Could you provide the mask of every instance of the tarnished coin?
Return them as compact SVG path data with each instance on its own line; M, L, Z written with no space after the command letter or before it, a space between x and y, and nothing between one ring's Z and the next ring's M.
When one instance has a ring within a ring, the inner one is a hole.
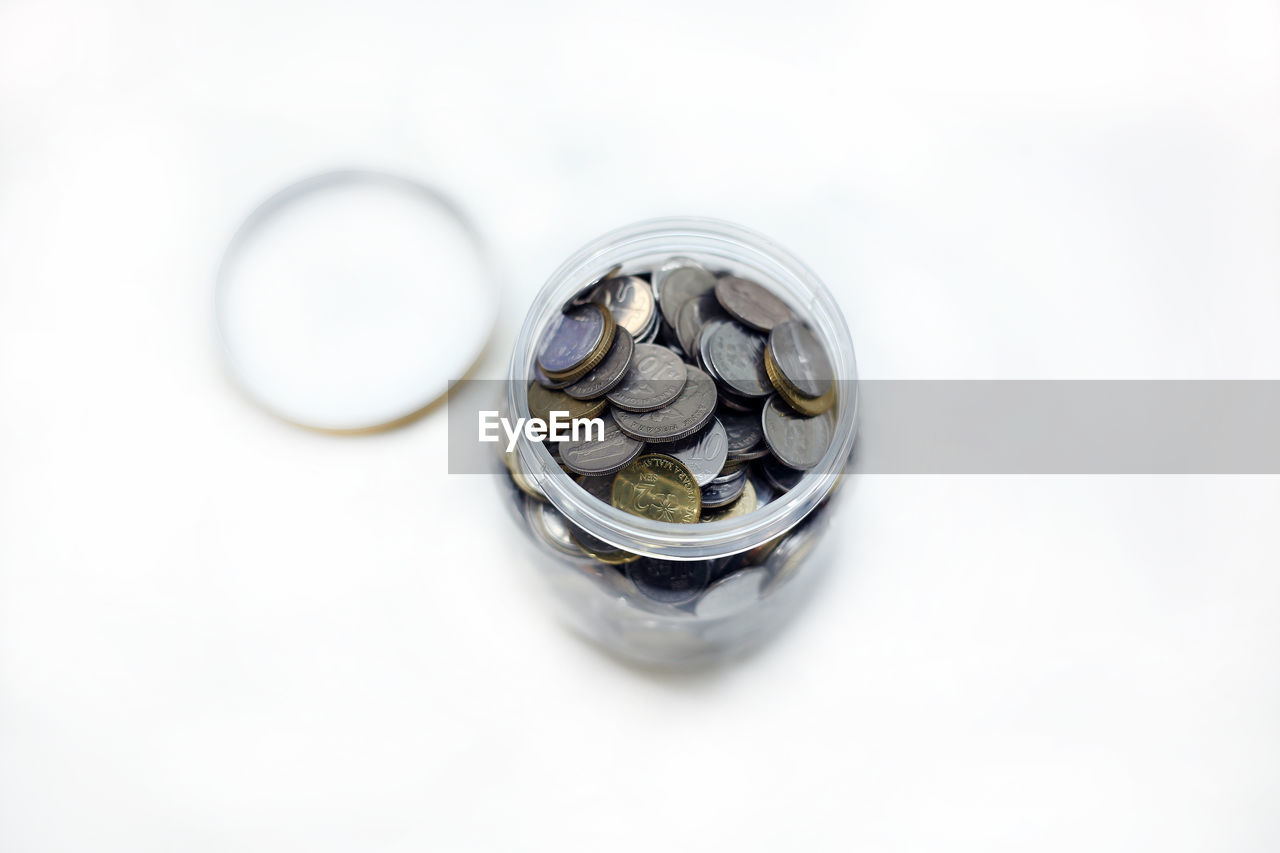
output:
M621 264L616 264L601 275L593 279L578 290L562 307L562 311L566 312L573 308L594 301L594 297L601 285L604 281L617 275L621 268Z
M615 472L636 458L645 445L623 433L610 413L605 413L602 419L604 423L603 438L598 438L595 430L583 430L580 438L559 443L560 454L564 465L574 472L585 475L599 476Z
M694 600L709 586L715 561L703 560L680 561L647 558L629 565L625 573L641 594L652 600L673 605L685 603Z
M712 291L716 286L716 278L703 267L690 265L675 268L664 273L661 280L659 302L663 317L670 326L675 329L680 309L691 299Z
M651 344L637 344L629 366L621 380L606 395L609 402L620 409L636 412L647 412L668 405L680 395L686 380L685 365L679 356L661 345Z
M729 410L723 410L717 414L726 431L728 444L727 461L748 461L762 457L768 454L767 446L763 444L763 433L760 414L754 412L746 413Z
M575 307L555 317L543 334L537 356L537 364L552 381L561 381L571 377L575 379L584 374L601 361L612 342L615 326L613 319L606 309L594 303Z
M694 609L697 616L703 619L718 619L734 614L756 603L761 598L761 590L768 577L768 572L760 568L746 568L730 574L711 584L699 599Z
M776 394L766 402L762 414L762 426L766 443L773 454L783 465L800 470L807 470L816 466L826 453L834 432L834 420L829 412L815 417L807 417L792 411Z
M560 412L567 413L560 419L594 418L604 411L606 403L605 399L589 400L576 400L562 391L548 389L535 381L530 384L528 390L528 402L531 416L550 422L552 412Z
M692 435L704 427L714 415L717 399L715 386L710 377L697 368L681 363L686 375L686 380L677 397L663 408L648 412L614 411L615 419L622 430L636 439L653 443L674 442Z
M696 434L685 439L661 446L662 452L672 456L685 464L692 474L700 487L708 483L720 473L724 466L728 450L728 440L725 429L718 420L714 419L709 424Z
M746 487L748 479L746 470L740 470L725 478L715 478L706 486L702 488L702 506L706 509L713 509L726 506L739 498L743 493Z
M762 332L768 332L776 325L794 318L792 311L783 301L767 289L753 281L735 276L724 276L716 281L715 294L722 307L733 317L748 326Z
M619 327L626 329L633 336L640 336L648 330L655 317L656 305L653 293L648 282L636 275L612 277L601 283L595 292L592 301L598 302L606 307Z
M697 523L701 509L701 493L694 477L684 464L666 454L650 453L641 456L626 466L615 475L611 495L612 506L631 514L659 521L675 523Z
M613 342L604 359L584 376L565 388L565 393L577 399L593 399L601 397L619 383L630 365L635 349L633 336L623 327L619 326L616 330Z
M581 487L594 497L606 504L611 504L613 476L609 475L602 476L579 476L574 479Z
M788 467L771 456L761 463L760 470L766 480L779 494L787 492L797 486L804 475L803 471Z
M675 329L679 344L685 353L690 356L694 356L698 333L704 325L713 320L728 318L712 291L689 299L680 310L675 325Z
M699 340L700 352L712 375L733 394L747 398L764 398L774 391L765 370L764 360L766 340L761 333L743 327L734 321L722 321L706 328Z
M758 505L758 498L756 490L748 473L740 495L730 503L722 507L708 509L704 508L701 518L701 522L711 522L739 517L754 512Z
M800 321L788 321L775 326L768 336L768 345L773 361L779 372L800 394L812 398L823 397L833 386L833 371L825 349L811 330Z

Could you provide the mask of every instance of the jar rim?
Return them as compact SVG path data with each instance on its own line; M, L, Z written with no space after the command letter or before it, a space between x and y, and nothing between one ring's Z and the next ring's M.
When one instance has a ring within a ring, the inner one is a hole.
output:
M668 217L637 222L606 233L579 249L554 271L535 298L518 335L510 360L507 398L508 410L518 418L530 417L526 393L535 349L541 334L556 312L583 284L620 262L649 255L714 257L749 268L808 298L800 310L829 351L834 373L852 393L839 395L832 440L822 460L793 488L754 513L713 522L682 525L635 516L595 499L562 470L543 444L521 437L516 445L521 464L555 508L588 533L626 551L662 559L688 560L720 557L757 547L790 530L818 506L835 486L852 452L857 430L858 392L856 362L851 337L842 312L826 286L802 261L768 237L733 223L705 217Z

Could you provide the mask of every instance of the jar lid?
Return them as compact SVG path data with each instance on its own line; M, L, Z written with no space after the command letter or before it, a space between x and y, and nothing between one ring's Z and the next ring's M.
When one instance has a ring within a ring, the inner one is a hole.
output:
M260 405L294 424L330 431L357 432L393 425L425 410L444 396L451 381L465 377L481 356L493 332L499 305L499 282L479 232L455 202L427 184L405 177L363 169L321 173L284 187L252 211L233 236L224 254L215 279L215 317L224 359L238 386Z

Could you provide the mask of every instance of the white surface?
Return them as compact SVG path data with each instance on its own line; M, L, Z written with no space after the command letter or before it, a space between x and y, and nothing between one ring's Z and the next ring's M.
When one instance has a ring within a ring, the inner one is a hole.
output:
M510 557L521 547L484 478L446 478L443 416L382 436L340 440L293 429L249 406L220 373L209 315L212 266L236 222L271 189L321 167L363 164L428 176L464 200L499 249L511 282L507 332L535 287L563 256L604 229L650 215L702 212L769 232L810 262L846 306L865 377L1280 377L1279 14L1269 3L644 4L631 9L559 4L208 5L9 1L0 7L0 849L7 851L385 851L478 849L1273 850L1280 846L1280 487L1275 478L860 478L842 512L843 560L804 619L753 660L698 680L653 678L615 665L557 628Z

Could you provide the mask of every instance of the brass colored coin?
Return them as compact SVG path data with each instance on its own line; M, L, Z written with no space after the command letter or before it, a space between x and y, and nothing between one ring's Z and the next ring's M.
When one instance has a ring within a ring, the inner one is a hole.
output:
M503 461L518 488L527 495L539 501L546 502L547 498L538 485L525 472L520 464L518 455L515 450L507 451L503 450Z
M693 523L698 521L701 510L701 492L696 480L687 467L673 457L657 453L642 455L615 474L611 496L612 506L631 514L659 521L674 523Z
M829 410L836 402L836 383L831 383L828 389L821 397L813 398L804 396L780 371L770 349L766 348L764 361L766 373L770 382L789 406L801 414L811 417L819 415Z
M700 519L703 522L710 522L739 517L753 512L757 507L757 496L753 483L748 479L741 495L735 501L724 507L705 512Z
M555 383L575 381L584 376L602 361L611 347L616 331L616 323L607 308L596 303L589 303L575 309L573 314L562 315L561 323L548 333L551 344L549 349L550 355L555 356L555 369L550 369L548 360L544 360L544 352L549 351L546 343L538 356L537 366L548 379ZM570 319L597 311L604 326L595 341L594 346L581 361L573 362L573 358L580 352L585 336L590 335L593 327L586 323L581 323L577 326L569 326ZM569 364L564 369L559 368L559 364Z
M610 565L622 565L639 559L641 555L616 548L609 543L592 536L574 525L570 525L569 536L586 555L602 563Z
M604 398L593 400L577 400L562 391L548 389L536 381L528 387L528 402L531 416L550 422L550 412L567 412L570 420L582 418L595 418L603 412L607 403Z

